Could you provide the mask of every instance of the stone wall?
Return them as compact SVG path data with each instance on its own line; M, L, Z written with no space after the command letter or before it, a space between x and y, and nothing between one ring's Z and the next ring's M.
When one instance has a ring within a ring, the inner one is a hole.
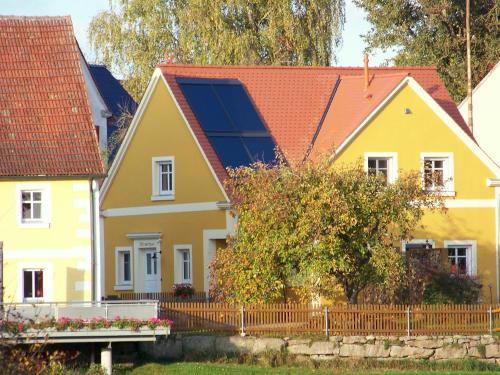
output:
M324 340L277 338L229 336L183 336L179 334L155 343L141 343L141 350L158 359L181 359L185 356L211 357L215 356L248 354L257 355L272 351L286 351L298 359L328 360L337 358L356 359L368 358L375 359L417 359L440 360L472 358L493 362L500 364L500 340L493 336L438 336L434 337L426 336L409 337L351 336L342 337L334 336Z

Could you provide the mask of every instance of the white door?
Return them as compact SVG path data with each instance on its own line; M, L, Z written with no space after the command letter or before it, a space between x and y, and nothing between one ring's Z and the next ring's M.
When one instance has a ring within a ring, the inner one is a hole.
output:
M141 250L143 256L144 288L144 292L160 292L160 272L159 268L160 260L160 255L159 251L155 248L146 248Z

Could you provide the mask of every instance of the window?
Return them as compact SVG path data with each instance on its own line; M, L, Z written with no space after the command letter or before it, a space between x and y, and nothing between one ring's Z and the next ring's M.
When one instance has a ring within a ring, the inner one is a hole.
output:
M411 250L414 249L433 249L434 247L434 241L429 239L422 240L418 239L419 240L414 240L408 241L404 243L404 247L405 251Z
M49 183L26 183L16 185L16 214L17 222L20 227L33 228L49 228L51 217L51 191Z
M184 282L192 280L191 279L190 267L191 263L190 256L190 251L188 250L182 250L182 274L182 278Z
M468 274L467 259L468 246L461 246L459 247L448 247L448 260L450 265L450 269L452 273L459 274L464 274L462 275Z
M388 183L392 183L396 180L397 168L397 153L383 153L365 153L365 169L369 174L374 175L382 175Z
M44 296L43 283L43 269L24 269L23 272L23 298L25 301L34 300L42 300Z
M116 260L116 283L115 288L116 290L123 289L130 289L132 285L132 252L130 247L118 247L115 252ZM121 285L124 288L120 288Z
M175 283L192 283L192 245L174 245L175 277Z
M153 182L152 195L152 200L170 200L174 199L174 186L175 180L174 157L153 157L153 165L152 167L153 171L152 184Z
M42 191L35 191L21 190L21 217L23 223L32 222L38 222L42 221Z
M445 247L447 250L448 262L450 266L450 272L455 274L462 275L469 275L471 276L476 274L476 241L445 241Z
M454 188L453 177L453 155L448 153L440 153L433 155L431 154L427 155L423 155L422 162L423 160L423 185L426 191L441 191L447 193L453 192Z

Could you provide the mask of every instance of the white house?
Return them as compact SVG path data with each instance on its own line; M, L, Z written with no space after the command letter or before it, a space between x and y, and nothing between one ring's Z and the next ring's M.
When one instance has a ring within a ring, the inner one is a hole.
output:
M495 108L500 105L500 60L494 67L473 90L473 134L479 145L493 160L498 165L500 165L500 117L496 112ZM457 107L463 117L467 122L467 100L466 99Z

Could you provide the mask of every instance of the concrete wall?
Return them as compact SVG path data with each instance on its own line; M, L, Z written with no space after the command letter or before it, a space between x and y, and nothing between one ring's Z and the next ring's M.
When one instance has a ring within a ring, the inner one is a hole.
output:
M500 339L488 335L482 336L439 336L433 337L423 336L415 337L353 336L345 337L335 336L325 340L274 338L266 338L231 336L186 336L176 335L156 343L140 343L140 350L155 358L165 360L175 360L194 356L212 358L217 356L250 354L257 355L272 351L286 351L296 359L331 360L340 358L351 359L413 359L444 360L472 358L500 364Z

